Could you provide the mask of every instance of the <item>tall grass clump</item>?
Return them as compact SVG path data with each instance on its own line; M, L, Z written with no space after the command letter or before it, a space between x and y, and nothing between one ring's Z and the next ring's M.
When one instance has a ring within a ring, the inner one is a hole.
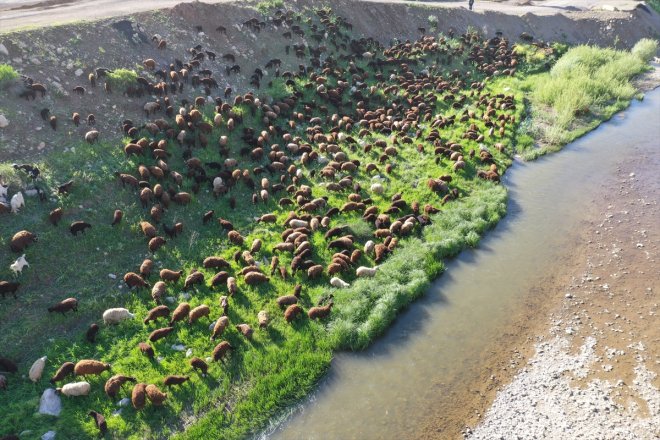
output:
M560 58L548 73L530 78L529 90L537 131L550 150L555 149L594 128L602 121L608 119L615 113L626 107L637 92L631 81L635 76L647 70L649 60L657 51L657 40L643 39L638 42L633 49L629 51L583 45L572 48Z
M116 69L111 72L107 72L107 79L113 89L124 90L128 87L135 84L137 80L138 75L134 70L126 69Z
M0 90L4 89L14 80L18 77L18 74L13 67L7 64L0 64Z

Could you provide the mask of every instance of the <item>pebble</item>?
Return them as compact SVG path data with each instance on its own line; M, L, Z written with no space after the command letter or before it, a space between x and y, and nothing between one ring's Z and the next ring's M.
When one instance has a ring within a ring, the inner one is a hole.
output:
M0 114L0 128L4 128L8 126L9 125L9 121L4 115Z
M54 431L49 431L42 435L41 439L44 440L54 440L56 437L56 432Z
M117 406L122 407L127 406L131 403L131 399L127 397L122 399L117 403Z
M62 405L60 397L53 388L47 388L43 393L40 400L39 409L39 413L47 415L57 416L61 413Z
M4 44L0 43L0 54L4 55L5 56L9 56L9 54L8 50Z

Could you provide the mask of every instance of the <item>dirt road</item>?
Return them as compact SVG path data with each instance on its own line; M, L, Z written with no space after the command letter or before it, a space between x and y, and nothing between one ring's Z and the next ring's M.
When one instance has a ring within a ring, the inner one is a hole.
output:
M106 18L173 6L180 3L190 3L190 0L47 0L43 1L33 0L8 0L0 2L0 33L19 29L69 23L74 21ZM641 2L626 0L615 0L605 3L594 0L558 0L540 1L509 0L501 2L476 1L473 12L480 14L487 12L497 12L509 15L518 15L533 14L539 16L546 16L558 14L609 14L633 10ZM433 7L466 9L467 2L427 2L424 4ZM374 3L411 3L399 0L362 0ZM205 0L205 3L225 3L237 0Z

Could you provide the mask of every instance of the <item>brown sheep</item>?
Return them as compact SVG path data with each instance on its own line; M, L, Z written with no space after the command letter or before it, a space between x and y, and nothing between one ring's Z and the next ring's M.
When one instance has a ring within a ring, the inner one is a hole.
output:
M155 330L150 333L149 338L148 338L150 342L155 342L165 337L171 333L175 329L172 327L167 327L163 328L160 328Z
M73 375L75 366L74 362L64 362L61 366L51 378L50 383L54 384L57 382L62 380L68 376Z
M74 298L67 298L52 306L48 308L48 312L58 312L64 314L68 311L72 310L77 312L78 301Z
M167 290L166 285L163 281L159 281L154 284L154 285L152 289L151 294L152 299L157 303L155 304L160 304L161 300L161 299L165 294Z
M219 300L220 306L221 307L223 311L223 315L227 315L228 311L229 304L229 300L227 296L221 296Z
M170 387L168 386L178 385L182 384L190 379L189 376L188 376L167 375L164 379L164 385Z
M129 272L124 275L124 281L129 288L138 287L143 287L147 288L151 286L139 275L133 272Z
M85 336L86 340L91 343L95 343L95 340L97 335L99 331L99 327L96 323L92 323L88 329Z
M188 290L191 286L198 284L203 284L204 282L204 277L203 273L200 272L195 269L193 269L193 271L186 278L184 284L184 290Z
M101 362L96 360L87 359L77 362L74 368L74 372L77 376L94 375L98 375L107 370L108 372L111 368L111 364Z
M178 305L172 314L172 317L170 321L170 327L176 322L183 320L189 315L190 310L190 306L187 302L183 302Z
M236 325L236 329L247 339L251 339L254 331L250 326L249 324L244 323Z
M141 221L143 222L140 222L140 227L144 235L148 238L153 238L156 236L157 232L156 228L150 223L145 221Z
M131 396L131 399L133 406L136 410L140 410L144 408L146 404L146 390L147 384L143 383L137 383L133 388Z
M321 319L327 317L330 313L333 304L332 302L328 304L328 305L320 307L311 307L308 311L308 317L313 320L314 319Z
M284 316L287 323L290 323L300 315L303 311L303 309L297 304L291 304L293 305L289 305L285 311Z
M153 348L150 344L143 342L138 343L138 347L141 353L146 356L152 359L154 358L155 354Z
M16 282L0 281L0 293L4 299L5 295L9 294L13 295L14 299L18 299L17 298L16 292L20 286L20 283Z
M239 245L239 246L243 245L244 241L244 237L240 235L241 234L234 230L232 230L228 232L228 238L232 244Z
M123 213L122 211L117 209L117 210L114 211L113 218L111 225L112 226L114 226L120 223L123 217Z
M0 371L8 372L10 373L14 373L18 372L18 368L16 364L12 361L6 358L4 358L0 357Z
M269 281L269 278L265 275L259 272L252 271L254 272L250 272L245 275L245 283L249 285L254 285Z
M77 236L78 232L84 233L85 230L92 227L92 225L86 222L82 221L76 221L71 223L70 228L70 232L73 236Z
M238 290L238 288L236 280L234 277L230 277L228 278L227 279L227 288L230 296L233 296Z
M144 259L139 268L140 274L143 278L147 278L150 275L153 268L153 261L150 259Z
M23 230L16 233L12 238L10 242L10 249L16 253L21 252L31 244L38 241L38 237L34 234L26 230Z
M178 271L174 271L167 269L162 269L159 274L161 279L164 281L167 281L176 283L180 278L183 274L183 270Z
M206 375L208 370L208 366L206 362L198 357L194 357L190 359L190 364L193 369L201 371L202 375Z
M165 244L166 244L166 240L162 237L160 236L156 236L149 241L148 246L149 250L153 253L154 253L159 249Z
M189 313L189 324L192 324L198 320L203 317L209 317L210 313L210 309L208 305L202 304L192 309Z
M160 391L156 385L150 384L145 388L146 395L149 399L153 405L159 406L163 404L163 403L167 398L167 394Z
M154 321L162 317L168 317L170 314L170 310L167 306L163 305L159 305L159 306L152 308L148 313L143 322L145 325L152 321Z
M210 340L215 340L218 336L219 338L228 326L229 324L229 318L226 316L222 316L215 322Z
M49 221L55 226L57 226L63 215L63 211L62 208L56 208L49 213Z
M259 328L262 329L267 327L269 323L270 319L268 312L264 310L263 310L259 312L257 316L259 324Z
M123 384L127 382L131 382L136 383L136 378L122 375L114 375L106 381L104 388L105 394L113 400L115 399Z
M328 245L329 249L333 248L340 249L346 249L350 250L353 249L353 240L349 237L342 237L331 241Z
M211 281L211 286L215 287L221 284L226 282L228 280L229 276L228 272L224 271L220 271L222 272L218 272L215 276L214 275Z
M107 431L107 423L104 416L96 411L92 410L87 414L93 418L96 425L100 432L101 436L105 435Z
M232 348L229 342L226 341L222 341L215 347L212 353L213 360L217 362L218 361L222 361L220 362L224 363L224 359L223 359L228 352Z
M296 304L300 297L302 286L299 284L294 287L294 293L290 295L286 295L278 297L276 301L280 307L287 306L294 304Z
M0 390L6 390L7 388L7 380L5 376L0 374ZM16 439L18 440L18 438L16 435L15 438Z
M309 278L312 279L318 278L323 272L323 266L321 265L315 265L310 267L309 266L307 273Z
M203 267L208 269L213 268L215 269L220 268L226 268L230 267L230 265L224 258L220 257L213 256L211 257L207 257L203 262Z

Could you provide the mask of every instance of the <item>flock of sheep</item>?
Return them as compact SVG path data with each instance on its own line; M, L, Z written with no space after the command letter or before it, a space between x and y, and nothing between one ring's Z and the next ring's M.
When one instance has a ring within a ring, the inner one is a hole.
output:
M385 48L375 40L351 38L349 22L323 9L316 11L318 23L293 12L278 11L266 20L252 19L242 24L253 32L272 26L285 29L286 50L309 62L293 71L280 71L282 61L275 58L253 72L250 84L259 89L266 80L264 69L287 85L290 95L271 100L252 92L234 96L230 87L213 99L219 84L205 61L215 61L215 53L199 45L189 49L189 61L167 60L168 43L158 35L154 39L159 55L141 62L149 73L123 92L130 97L151 97L144 105L145 122L122 121L122 131L129 140L123 147L126 157L140 165L115 172L118 185L133 193L145 216L137 221L148 253L154 254L122 277L129 289L147 289L154 305L143 317L145 339L135 349L154 359L158 340L170 338L180 326L192 326L204 318L210 322L207 357L191 357L189 371L163 377L162 385L139 382L139 372L114 372L103 388L110 400L122 397L124 384L131 383L130 400L137 411L150 404L163 406L169 395L160 389L187 383L191 370L207 375L210 362L224 362L233 348L222 336L232 326L227 311L243 288L269 284L275 276L296 285L291 294L272 297L287 324L302 318L325 319L333 312L332 294L312 306L300 300L304 283L324 280L335 289L348 288L355 277L375 277L380 265L405 237L419 233L445 204L464 196L453 180L465 174L468 160L475 164L477 177L499 183L499 173L491 149L503 150L506 131L515 124L513 97L484 92L486 82L475 78L515 73L516 59L505 38L484 40L474 33L458 36L456 45L448 39L425 36ZM169 224L164 220L179 209L199 209L198 194L205 189L229 205L227 213L203 208L198 214L205 228L215 228L235 250L233 255L204 255L198 260L203 270L154 269L157 255L172 246L187 226L181 222ZM437 202L410 200L404 193L388 194L386 179L376 178L396 171L401 150L412 148L447 171L434 176L420 176ZM110 373L111 365L92 358L63 363L50 379L53 384L68 381L56 390L66 396L88 395L93 387L83 377ZM258 238L248 240L249 231L237 230L231 220L234 207L249 202L269 210L254 221L279 231L281 240L271 247ZM172 289L193 290L203 286L219 292L216 305L182 302L171 308L162 301ZM358 213L373 231L373 238L362 242L341 220ZM39 246L38 235L24 229L11 236L10 251L21 254L28 246ZM104 312L101 319L107 327L137 316L119 305ZM0 185L0 211L18 211L25 203L19 191L6 203L7 188ZM48 312L65 314L78 308L77 298L65 298L48 308ZM47 367L47 358L41 357L30 368L28 378L37 383ZM0 281L0 294L16 297L21 285L18 281ZM260 309L251 321L266 329L277 317ZM461 139L448 139L442 131L461 122L467 127ZM249 341L255 331L249 322L233 322L233 328ZM97 69L88 76L91 88L103 84L108 69ZM68 226L72 236L82 234L93 225L79 219ZM320 234L332 257L323 261L312 237ZM463 58L471 71L445 70L441 65ZM129 221L121 210L108 210L108 225ZM233 54L224 54L227 75L240 70ZM59 206L50 212L49 221L56 228L65 214ZM0 357L0 371L15 373L19 368L10 360ZM108 429L102 413L89 411L102 434ZM102 327L92 322L84 338L92 344ZM40 171L27 164L15 166L34 181ZM17 278L28 263L23 254L11 267ZM31 80L26 82L28 100L43 92ZM215 162L201 160L195 152L217 151ZM57 188L61 195L76 190L72 180ZM440 103L458 111L447 117L436 110ZM98 140L100 133L92 128L84 138L91 144ZM352 157L357 150L374 159L368 163ZM184 98L185 90L204 94L192 99ZM43 116L55 130L57 121L46 112ZM7 377L0 374L0 390L8 386ZM463 145L470 141L479 144L478 152ZM358 181L366 176L372 183L366 189ZM253 193L249 200L236 200L244 192ZM254 116L252 126L246 123L246 112ZM460 111L471 101L477 109ZM77 125L81 116L75 112L71 120ZM294 35L304 43L293 44ZM221 25L216 32L227 33Z

